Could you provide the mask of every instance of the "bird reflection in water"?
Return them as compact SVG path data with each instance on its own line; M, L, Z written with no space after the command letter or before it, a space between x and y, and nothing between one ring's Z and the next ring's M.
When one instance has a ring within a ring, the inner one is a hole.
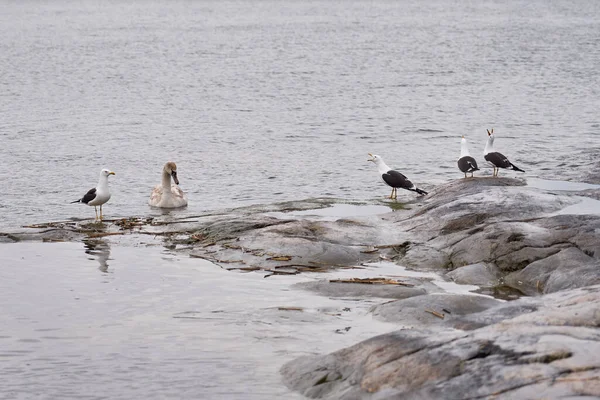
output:
M102 239L84 239L85 253L91 255L90 260L96 260L100 263L98 268L101 272L106 273L108 272L108 262L110 255L110 246L108 242Z

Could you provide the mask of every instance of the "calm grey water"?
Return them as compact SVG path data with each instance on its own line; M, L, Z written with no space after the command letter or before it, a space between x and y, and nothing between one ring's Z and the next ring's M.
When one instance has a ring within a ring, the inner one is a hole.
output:
M118 174L111 178L113 197L105 210L108 217L152 214L146 203L152 186L159 183L161 167L168 159L178 162L181 187L190 194L189 213L225 207L309 197L330 196L352 199L370 199L388 194L371 163L366 162L368 152L377 153L424 188L461 176L456 167L460 136L467 135L473 154L483 163L481 154L486 138L485 128L495 127L497 148L532 176L571 175L570 168L587 169L600 149L600 5L599 1L485 1L468 3L448 1L149 1L59 1L2 1L0 16L0 174L0 226L17 226L26 223L94 215L87 206L67 204L95 185L100 168L108 167Z
M358 301L354 299L330 299L290 288L291 284L304 280L331 277L335 274L266 278L256 273L232 273L218 268L206 261L173 255L156 248L133 248L113 245L108 240L97 240L86 243L60 243L48 244L24 243L0 245L0 377L0 399L257 399L297 399L281 383L279 372L282 363L302 355L331 352L392 329L394 325L373 320L367 312L369 307L379 301ZM280 307L302 307L304 311L280 310ZM361 271L345 271L346 276L357 276ZM372 276L378 272L362 270L362 275Z
M366 201L389 194L366 155L375 152L425 189L461 176L456 167L461 134L469 138L471 153L481 162L487 127L497 131L496 147L533 178L578 179L597 162L600 149L600 4L597 0L565 1L264 1L0 1L0 228L13 228L30 223L94 216L90 207L70 203L96 184L99 170L106 166L118 174L110 179L113 197L104 210L107 217L157 214L146 205L151 188L159 182L162 165L169 160L177 161L182 188L189 193L190 206L176 215L265 202L327 196ZM277 399L291 396L278 380L280 364L301 354L332 351L387 329L366 316L367 302L351 302L351 315L328 316L349 305L288 288L298 277L264 280L261 275L228 273L198 260L185 259L151 248L119 246L108 240L97 250L86 250L83 244L0 245L0 376L0 398L144 398ZM300 320L270 307L303 305L310 311ZM352 324L348 335L331 333Z

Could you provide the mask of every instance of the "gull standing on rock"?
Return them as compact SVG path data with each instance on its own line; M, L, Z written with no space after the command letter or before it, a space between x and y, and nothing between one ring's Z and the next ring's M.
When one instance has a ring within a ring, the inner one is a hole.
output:
M493 144L494 140L493 127L491 131L486 129L488 136L487 142L484 151L484 157L486 161L493 166L494 169L493 176L498 176L499 170L501 168L510 169L521 172L526 172L512 164L503 154L494 151Z
M150 196L149 203L150 206L164 208L175 208L184 207L188 205L187 195L179 188L179 181L177 175L177 165L173 162L167 162L164 166L162 173L162 183L156 186L153 190ZM171 177L175 184L171 184Z
M109 201L111 195L109 191L108 182L108 177L111 175L115 175L115 173L107 169L102 169L100 175L98 183L96 187L89 190L81 199L71 202L74 203L81 203L86 204L90 206L94 206L96 214L96 218L95 221L102 221L103 216L102 209L102 205ZM97 206L101 207L100 208L100 216L98 213Z
M473 172L479 170L476 160L472 157L471 157L468 149L466 137L462 136L461 143L461 149L460 156L457 163L460 170L465 174L465 178L467 178L467 173L471 173L471 177L473 177Z
M367 160L375 163L384 182L392 188L392 192L389 198L392 199L397 199L397 188L403 188L403 189L416 192L421 195L427 195L427 192L418 188L405 176L401 173L388 167L380 156L369 153L370 159Z

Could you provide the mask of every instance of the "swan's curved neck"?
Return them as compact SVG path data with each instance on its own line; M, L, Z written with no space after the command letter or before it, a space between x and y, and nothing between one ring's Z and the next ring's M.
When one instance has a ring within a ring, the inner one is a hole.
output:
M171 189L171 175L165 171L163 171L162 178L162 186L166 191L166 193L170 193Z

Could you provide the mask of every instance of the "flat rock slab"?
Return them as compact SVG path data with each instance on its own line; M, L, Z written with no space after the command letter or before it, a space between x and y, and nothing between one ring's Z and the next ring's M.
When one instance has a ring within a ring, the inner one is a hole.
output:
M486 296L453 294L429 294L390 302L372 307L371 311L375 317L391 322L399 323L406 327L425 327L448 324L453 320L464 315L480 312L503 303L501 301Z
M321 281L303 282L294 285L294 287L315 292L321 295L329 297L340 297L344 298L357 297L399 299L403 299L415 296L419 296L427 293L426 288L418 286L412 287L397 285L366 284L354 283L348 283L332 282L328 280L319 280Z
M281 370L285 383L291 388L310 398L339 399L438 399L503 398L520 399L543 398L552 399L587 396L592 398L600 396L600 308L600 285L586 288L566 291L534 299L536 308L532 311L532 299L526 299L528 313L470 331L418 329L402 330L379 336L326 356L307 356L287 363Z

